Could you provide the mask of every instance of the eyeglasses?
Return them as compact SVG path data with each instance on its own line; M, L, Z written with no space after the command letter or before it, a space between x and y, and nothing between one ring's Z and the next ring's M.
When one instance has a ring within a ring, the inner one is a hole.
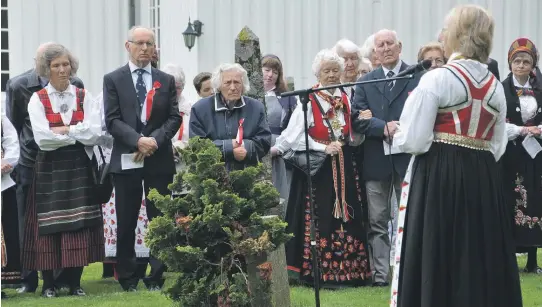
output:
M147 48L153 47L155 44L156 43L152 42L136 41L127 41L134 44L138 47L141 48L145 45L147 46Z

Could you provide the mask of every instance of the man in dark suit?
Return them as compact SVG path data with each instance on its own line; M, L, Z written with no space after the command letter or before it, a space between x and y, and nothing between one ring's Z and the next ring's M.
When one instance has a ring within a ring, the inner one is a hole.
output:
M488 63L488 70L493 73L497 80L500 80L500 76L499 72L498 63L497 61L491 58L489 58Z
M391 214L391 189L394 188L397 200L401 193L401 184L410 159L410 155L401 153L385 154L392 142L403 107L409 93L417 86L419 78L361 85L357 85L352 109L353 123L354 129L366 136L364 147L364 164L363 174L366 184L368 203L369 229L369 244L371 248L374 270L373 286L387 286L390 260L390 242L388 234L388 224ZM359 81L392 78L409 66L399 59L402 47L395 32L388 30L381 30L375 34L375 52L381 64L379 68L362 77Z
M27 108L31 96L36 92L43 89L49 81L39 77L35 69L30 69L22 74L14 77L7 82L6 87L6 113L16 130L19 138L20 150L20 155L18 164L15 170L16 192L19 224L19 240L22 246L24 235L24 220L27 198L33 177L35 159L38 151L38 147L34 140ZM36 271L29 271L23 268L22 277L23 286L16 290L20 293L30 292L34 293L38 285L38 277ZM40 57L45 49L50 43L44 43L38 47L36 54L36 58ZM83 82L77 78L71 78L71 83L78 87L84 88ZM60 271L56 271L55 276L60 277ZM58 278L57 281L62 282Z
M130 29L125 46L130 56L129 63L104 76L103 94L107 129L114 139L109 171L113 174L113 181L116 193L117 233L117 270L119 282L125 291L135 291L139 280L134 247L136 226L141 203L141 196L143 192L142 181L144 181L145 196L153 187L162 195L170 194L166 186L172 182L175 169L171 140L180 127L181 119L178 109L174 77L150 66L155 47L155 37L152 30L138 26ZM149 290L159 290L163 284L164 265L151 255L149 260L151 267L151 274L143 280ZM146 200L146 209L149 220L162 214L151 201ZM140 163L143 162L143 167L128 169L127 161L121 162L122 155Z

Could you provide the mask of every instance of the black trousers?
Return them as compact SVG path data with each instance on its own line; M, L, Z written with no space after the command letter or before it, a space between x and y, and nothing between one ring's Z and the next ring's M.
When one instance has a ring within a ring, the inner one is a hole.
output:
M61 276L63 277L63 282L71 289L69 290L74 290L80 287L80 283L83 271L83 267L72 267L70 268L66 268L62 270ZM53 270L46 270L42 271L43 279L43 286L42 291L53 288L58 287L57 282L58 277Z
M16 194L18 214L19 241L22 252L25 226L24 220L26 209L26 204L30 187L32 183L34 172L34 167L28 167L20 164L15 168L16 186ZM35 291L38 285L38 276L37 271L32 271L26 270L23 266L22 271L22 282L31 292Z
M169 175L148 175L129 173L131 174L113 174L113 183L115 187L117 226L117 263L116 267L119 282L125 290L132 286L137 286L140 277L138 276L137 269L136 256L134 248L135 240L135 233L139 212L141 205L141 196L143 192L142 180L144 181L145 195L148 195L149 189L156 189L161 195L168 195L170 192L167 187L173 180L173 174ZM150 275L143 279L147 287L154 286L162 286L164 281L162 277L165 267L158 259L150 255L149 262L151 269ZM146 200L146 208L149 221L162 214L155 206L153 202Z

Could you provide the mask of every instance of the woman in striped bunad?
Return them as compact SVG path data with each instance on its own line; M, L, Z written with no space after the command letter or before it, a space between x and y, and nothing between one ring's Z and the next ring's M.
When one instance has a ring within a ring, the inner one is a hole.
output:
M35 140L39 148L34 172L34 179L28 199L25 220L25 233L22 258L23 267L33 270L40 270L43 274L43 286L42 295L49 298L58 296L54 284L53 270L64 268L70 295L85 296L80 284L83 267L90 263L103 261L104 252L101 206L93 200L94 182L92 174L92 166L94 162L92 149L101 134L100 108L85 90L69 84L69 78L75 74L78 68L78 62L66 48L59 44L51 44L36 61L36 69L39 75L49 80L49 84L43 89L33 94L28 105L29 116Z

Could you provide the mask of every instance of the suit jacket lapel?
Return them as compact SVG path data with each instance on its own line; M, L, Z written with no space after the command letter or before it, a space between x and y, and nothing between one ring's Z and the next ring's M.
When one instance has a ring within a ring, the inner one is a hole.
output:
M127 64L124 69L123 73L125 74L125 78L121 78L122 82L123 82L122 87L126 89L126 93L129 95L130 101L133 101L134 107L135 108L127 108L135 111L135 115L137 119L137 121L140 121L140 108L135 89L131 72L128 64Z
M403 79L401 80L396 80L394 86L391 91L390 95L391 99L390 100L390 104L394 102L401 93L402 93L409 81L409 79ZM403 61L400 69L400 73L401 72L407 68L409 66L405 63Z
M377 88L381 95L386 96L384 91L385 89L385 82L379 82L372 84ZM385 78L383 68L381 67L379 67L375 72L373 79L383 79Z

